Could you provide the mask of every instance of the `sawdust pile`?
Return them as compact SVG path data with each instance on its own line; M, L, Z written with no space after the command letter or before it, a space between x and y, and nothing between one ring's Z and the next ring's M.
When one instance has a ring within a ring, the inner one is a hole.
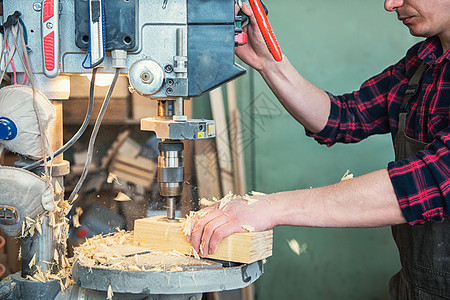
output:
M74 257L81 265L91 268L100 268L116 270L133 271L162 272L172 272L181 271L195 265L204 264L206 265L210 263L206 261L198 261L193 258L175 250L171 251L155 251L133 245L133 232L127 232L123 230L113 234L96 236L85 241L85 243L74 249L75 256Z

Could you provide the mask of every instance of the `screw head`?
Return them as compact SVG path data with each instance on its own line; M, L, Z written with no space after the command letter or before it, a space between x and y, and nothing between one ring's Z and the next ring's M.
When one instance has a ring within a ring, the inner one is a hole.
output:
M154 79L152 74L150 72L146 71L140 74L141 81L144 83L150 84L153 80Z
M36 11L41 11L42 7L42 6L41 2L37 2L33 3L33 9Z
M169 95L173 93L173 89L171 88L167 88L166 90L166 94Z
M50 22L49 21L46 25L46 26L48 29L52 29L53 28L53 24Z
M165 66L164 69L166 73L170 73L173 72L173 67L169 64Z

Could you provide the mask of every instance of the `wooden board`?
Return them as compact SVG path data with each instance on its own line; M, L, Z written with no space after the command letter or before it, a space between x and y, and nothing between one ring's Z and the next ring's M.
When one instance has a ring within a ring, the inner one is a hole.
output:
M70 76L70 98L89 98L90 86L90 80L85 76ZM125 98L129 97L128 80L126 76L120 76L117 82L114 90L112 94L112 99L119 98ZM98 86L96 85L94 91L94 98L103 98L106 96L109 86ZM98 73L97 76L103 75ZM96 83L99 81L96 79Z
M156 163L152 160L142 156L139 156L135 158L133 158L120 154L119 153L116 157L115 161L118 161L125 164L141 169L146 170L150 172L155 172L156 168Z
M137 93L133 93L131 97L132 97L132 115L134 120L139 120L143 118L146 118L155 116L158 114L157 107L157 101L148 97L142 96Z
M217 150L217 154L220 170L220 176L222 191L222 196L226 195L229 192L236 193L233 186L232 169L232 162L230 150L230 146L228 128L227 122L222 91L221 87L212 90L209 94L213 118L216 123L216 138L215 138Z
M182 228L182 222L174 223L163 221L164 216L157 216L155 217L135 220L134 245L147 248L151 250L169 251L176 250L185 254L190 254L190 250L191 244L186 241ZM207 258L244 263L251 263L268 257L272 255L272 241L273 235L272 230L262 232L242 233L236 233L222 240L215 254L207 256Z
M65 124L81 124L85 117L87 111L88 103L88 99L82 98L72 98L69 100L64 102L63 109L63 118ZM128 113L128 103L127 99L111 99L103 119L103 123L111 124L116 122L120 123L129 121ZM99 99L95 99L93 107L92 118L91 116L90 124L94 124L102 105L103 100Z
M120 147L118 149L118 154L121 154L125 156L132 157L134 158L135 157L139 155L142 149L142 148L137 142L132 139L128 137L127 137Z
M119 180L123 180L143 187L149 189L151 188L152 181L150 179L137 176L131 173L125 172L119 170L115 170L112 172ZM124 188L128 188L125 185Z
M244 150L242 146L242 142L241 121L240 113L237 107L235 81L232 81L226 84L227 91L227 95L230 123L229 121L232 154L233 160L233 174L235 193L239 195L243 195L247 192L246 183L245 173Z
M220 179L215 144L213 140L207 139L202 140L195 140L194 144L195 154L194 158L196 177L198 198L210 198L215 197L219 199L223 197L222 196L220 185Z

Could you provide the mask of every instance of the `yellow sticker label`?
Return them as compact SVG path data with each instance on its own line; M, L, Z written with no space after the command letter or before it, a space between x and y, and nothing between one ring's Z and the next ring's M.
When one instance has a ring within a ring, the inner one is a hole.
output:
M215 133L215 124L211 125L208 125L208 135L216 134Z
M203 132L198 132L198 138L205 138L205 133Z

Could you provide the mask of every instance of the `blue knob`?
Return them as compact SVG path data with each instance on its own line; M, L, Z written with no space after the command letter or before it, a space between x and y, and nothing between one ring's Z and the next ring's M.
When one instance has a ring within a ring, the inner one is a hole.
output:
M0 139L9 140L11 140L15 138L17 134L17 128L15 124L11 119L4 117L0 117Z

